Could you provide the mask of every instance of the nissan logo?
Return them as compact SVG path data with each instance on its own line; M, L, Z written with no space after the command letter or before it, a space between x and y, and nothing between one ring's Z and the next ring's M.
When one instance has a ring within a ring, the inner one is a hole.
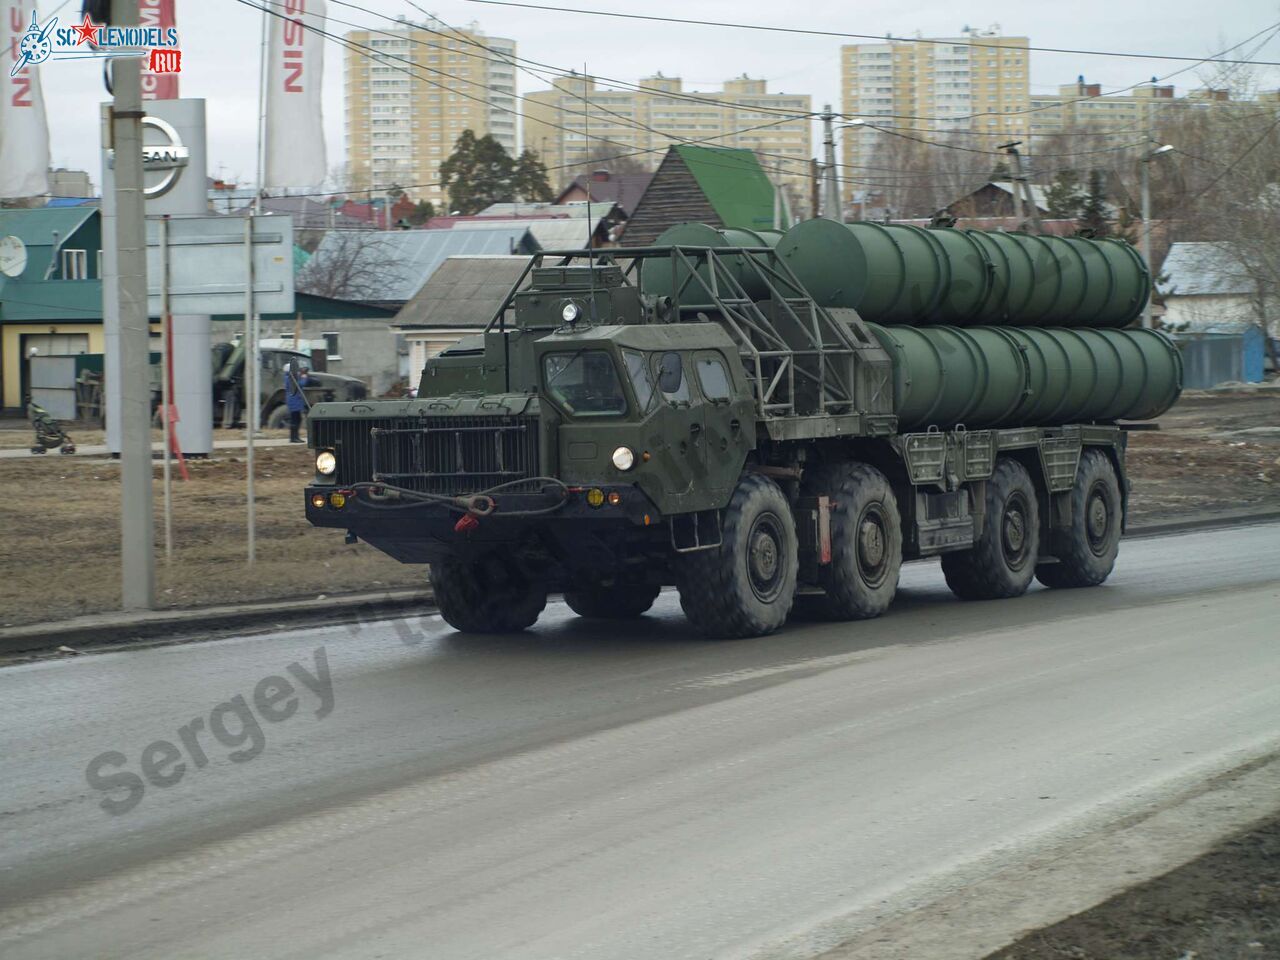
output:
M177 130L167 121L146 115L141 122L142 126L157 130L168 142L159 144L143 144L141 151L144 173L151 172L165 173L158 182L143 189L144 197L151 198L162 196L172 189L184 168L189 162L190 151L182 142ZM109 162L114 166L114 150Z

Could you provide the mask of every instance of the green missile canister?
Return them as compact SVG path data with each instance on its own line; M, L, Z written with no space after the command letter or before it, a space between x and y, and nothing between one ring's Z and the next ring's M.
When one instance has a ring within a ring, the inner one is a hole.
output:
M1181 390L1182 366L1178 349L1166 336L1150 330L1023 329L998 327L890 327L867 325L893 360L894 407L902 430L963 425L974 429L1025 425L1050 426L1059 424L1155 418L1174 404Z
M780 230L718 229L703 223L679 223L667 229L654 241L653 246L678 246L710 248L742 247L753 248L774 248L782 236ZM645 261L641 268L640 286L644 293L659 296L673 296L678 289L681 305L692 306L710 303L702 286L690 279L688 268L671 260L654 258ZM752 299L764 299L769 293L760 282L758 275L741 256L726 256L722 261ZM709 285L710 275L705 264L696 270L701 279ZM728 291L721 290L721 295L729 295Z

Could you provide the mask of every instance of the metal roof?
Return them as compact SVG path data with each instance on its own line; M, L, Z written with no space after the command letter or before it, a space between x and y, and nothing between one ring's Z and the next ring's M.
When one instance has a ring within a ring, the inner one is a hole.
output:
M1232 244L1219 242L1179 242L1172 244L1159 273L1165 278L1158 283L1159 292L1164 296L1226 295L1248 295L1255 292L1255 281L1250 278L1239 254Z
M392 324L398 327L422 328L480 329L489 322L528 263L528 258L523 256L455 256L447 259L396 316Z
M743 148L724 148L681 145L672 148L682 160L723 222L724 226L753 229L772 228L776 220L775 188L762 169L753 151Z
M460 227L444 230L408 230L376 231L376 241L370 247L370 255L388 262L388 281L375 299L381 302L409 301L449 257L470 254L502 255L534 253L541 247L531 234L527 223L522 221L518 225L504 228L482 228ZM312 262L322 269L326 257L341 251L342 240L331 231L315 251Z
M18 237L28 247L42 246L51 247L62 243L92 217L99 215L100 210L97 206L84 205L69 207L52 207L0 209L0 236L12 235Z

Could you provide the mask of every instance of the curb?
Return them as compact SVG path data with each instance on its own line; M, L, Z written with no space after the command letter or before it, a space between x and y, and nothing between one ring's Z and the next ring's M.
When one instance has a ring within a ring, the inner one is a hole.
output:
M318 599L272 601L204 608L155 611L139 614L117 613L90 615L69 620L0 629L0 655L47 652L62 646L96 647L140 641L183 638L202 633L233 629L259 630L283 627L329 626L434 610L431 590L410 589L377 593L348 594ZM1280 521L1280 510L1230 514L1144 525L1126 531L1125 539L1146 539L1186 532L1216 529Z
M154 611L139 614L117 613L84 616L69 620L0 629L0 655L49 651L61 646L95 647L136 641L188 637L198 633L238 628L261 629L283 627L329 626L432 610L434 597L430 590L413 589L376 593L352 594L316 599L273 601L207 608Z

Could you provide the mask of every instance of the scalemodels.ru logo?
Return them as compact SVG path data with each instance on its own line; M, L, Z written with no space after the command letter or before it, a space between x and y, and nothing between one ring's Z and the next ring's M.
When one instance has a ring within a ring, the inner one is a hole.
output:
M52 17L42 28L33 10L30 26L20 38L11 76L15 76L29 65L37 65L51 59L71 59L93 57L148 56L147 70L153 73L176 73L181 71L181 54L177 29L173 27L110 26L94 23L86 13L81 24L57 29L58 17Z

